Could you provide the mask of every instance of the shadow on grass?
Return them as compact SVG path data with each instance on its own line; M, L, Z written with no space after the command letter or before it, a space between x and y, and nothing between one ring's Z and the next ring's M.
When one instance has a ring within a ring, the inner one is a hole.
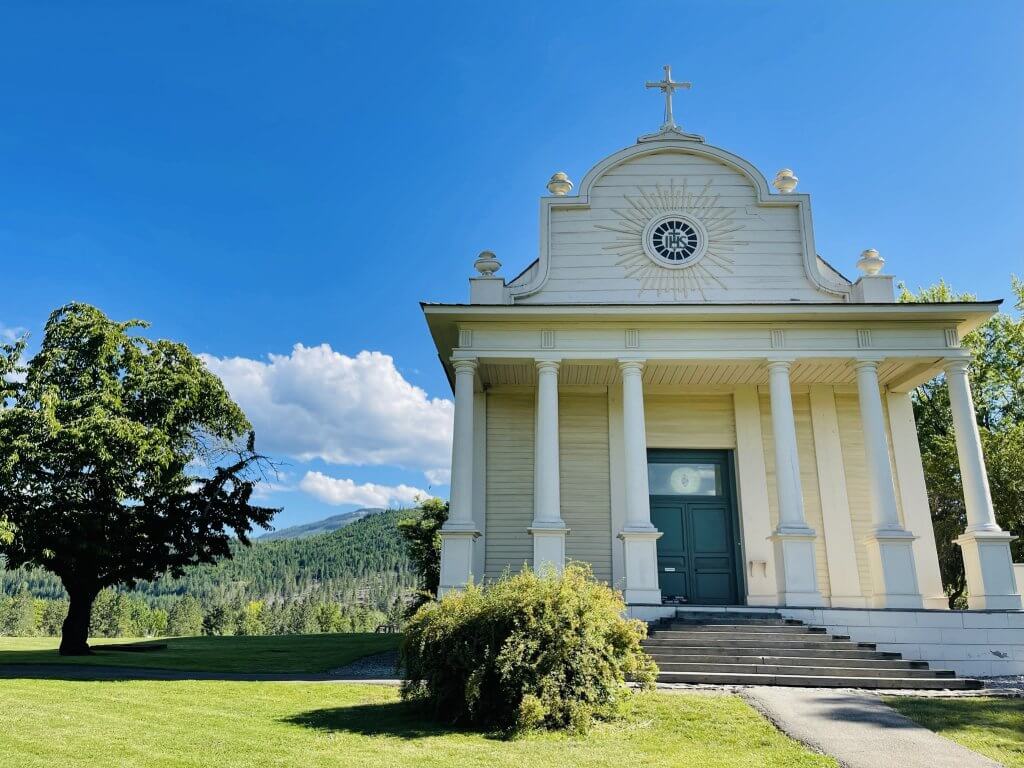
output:
M885 703L907 717L933 730L977 728L993 731L1003 730L1014 731L1018 740L1024 741L1024 736L1019 732L1020 721L1024 720L1024 700L1011 697L967 697L951 699L937 699L902 697L885 697Z
M283 718L282 722L328 732L344 732L368 736L390 736L409 740L456 734L476 735L495 740L506 740L506 736L499 733L492 733L441 723L430 718L429 714L420 702L398 702L318 709Z
M140 642L136 640L98 640L91 644L92 653L87 656L61 657L56 650L56 639L51 640L53 647L17 647L17 637L9 644L0 637L0 678L27 677L74 679L214 679L237 680L323 680L340 679L330 671L343 668L358 660L384 653L394 653L398 637L363 633L341 633L312 635L196 637L172 637ZM132 653L119 650L127 647L144 651Z

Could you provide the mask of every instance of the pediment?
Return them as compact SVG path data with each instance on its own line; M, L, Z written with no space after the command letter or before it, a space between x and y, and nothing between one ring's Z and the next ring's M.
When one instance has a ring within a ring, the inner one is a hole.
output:
M577 195L541 199L541 251L537 263L508 286L513 303L658 303L846 301L851 284L831 270L821 270L814 246L808 196L801 194L772 194L763 176L748 162L717 148L692 140L663 140L641 143L613 155L596 166L581 180Z

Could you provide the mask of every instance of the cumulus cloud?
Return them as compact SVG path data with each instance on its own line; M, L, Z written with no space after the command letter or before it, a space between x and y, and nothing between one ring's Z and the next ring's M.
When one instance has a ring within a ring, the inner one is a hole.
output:
M427 469L424 474L431 485L446 485L450 483L451 473L450 469Z
M25 334L28 329L18 326L8 326L1 322L0 323L0 340L7 342L13 342Z
M239 357L218 358L207 354L202 356L209 368L222 379L231 394L253 423L262 452L286 455L302 461L318 459L333 464L358 465L388 465L423 471L431 483L447 474L451 453L453 402L445 398L429 398L424 390L408 382L397 369L391 356L378 352L364 351L352 357L336 352L327 344L312 347L296 344L289 355L269 355L266 361Z
M299 484L300 489L331 505L355 504L366 507L387 507L414 503L417 499L428 497L428 493L421 489L403 484L395 486L388 486L371 483L357 484L352 479L334 478L317 471L308 471Z

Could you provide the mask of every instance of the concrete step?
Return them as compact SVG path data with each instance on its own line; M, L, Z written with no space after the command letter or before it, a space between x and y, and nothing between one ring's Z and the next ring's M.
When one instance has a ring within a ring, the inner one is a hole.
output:
M752 655L778 657L825 658L896 659L901 658L898 653L883 652L860 648L836 648L829 644L822 644L822 648L794 648L787 646L778 648L764 649L757 646L745 647L737 647L717 645L670 644L664 645L650 645L648 641L644 641L645 650L651 655L680 655L747 656Z
M724 619L740 621L769 619L774 620L784 619L781 614L772 611L756 612L712 611L714 610L705 611L678 609L676 612L676 619L688 619L692 618L701 620Z
M663 635L667 632L707 632L713 634L726 633L748 635L823 635L828 634L824 627L807 627L797 624L689 624L682 622L674 622L671 624L654 627L650 634L657 635Z
M663 619L651 625L653 629L675 627L689 628L696 627L714 627L718 626L741 627L799 627L804 626L801 622L779 619L765 619L746 621L722 618L723 619L705 620L673 619Z
M822 631L816 632L809 632L804 628L796 628L803 631L792 632L732 630L720 631L716 628L707 628L699 630L657 630L649 633L649 639L678 639L698 638L711 640L718 639L751 640L758 641L804 641L827 642L834 638L847 640L849 636L830 635ZM769 628L773 630L780 628Z
M728 636L720 638L696 633L685 637L650 637L642 642L646 648L684 647L710 647L735 650L786 648L790 649L837 650L875 650L875 645L870 643L859 643L842 640L821 640L773 639L772 640L739 638Z
M930 679L956 677L952 671L940 670L875 667L846 667L832 664L809 666L777 664L709 663L678 663L657 661L661 673L693 672L786 675L805 676L903 678L921 678Z
M738 673L696 672L663 672L658 675L658 682L665 683L709 684L718 685L756 685L822 687L834 688L841 687L878 689L959 690L977 689L982 687L982 682L978 680L952 677L943 678L831 676Z
M697 653L687 654L672 654L656 653L650 655L660 667L672 664L757 664L812 667L817 666L830 666L849 668L855 667L868 669L875 668L929 670L929 663L922 661L906 661L899 658L897 654L875 654L878 658L869 657L859 658L841 654L812 656L750 655L712 654Z

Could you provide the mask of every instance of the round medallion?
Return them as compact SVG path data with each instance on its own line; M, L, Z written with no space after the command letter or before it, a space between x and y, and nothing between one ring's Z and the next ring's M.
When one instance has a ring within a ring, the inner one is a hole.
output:
M671 487L676 493L684 495L692 495L697 493L701 484L701 477L699 472L694 467L684 466L674 470L670 476L669 482Z
M696 219L678 212L669 212L652 219L644 229L642 240L645 253L659 265L674 268L690 266L700 260L707 251L708 239L707 232L703 225Z

